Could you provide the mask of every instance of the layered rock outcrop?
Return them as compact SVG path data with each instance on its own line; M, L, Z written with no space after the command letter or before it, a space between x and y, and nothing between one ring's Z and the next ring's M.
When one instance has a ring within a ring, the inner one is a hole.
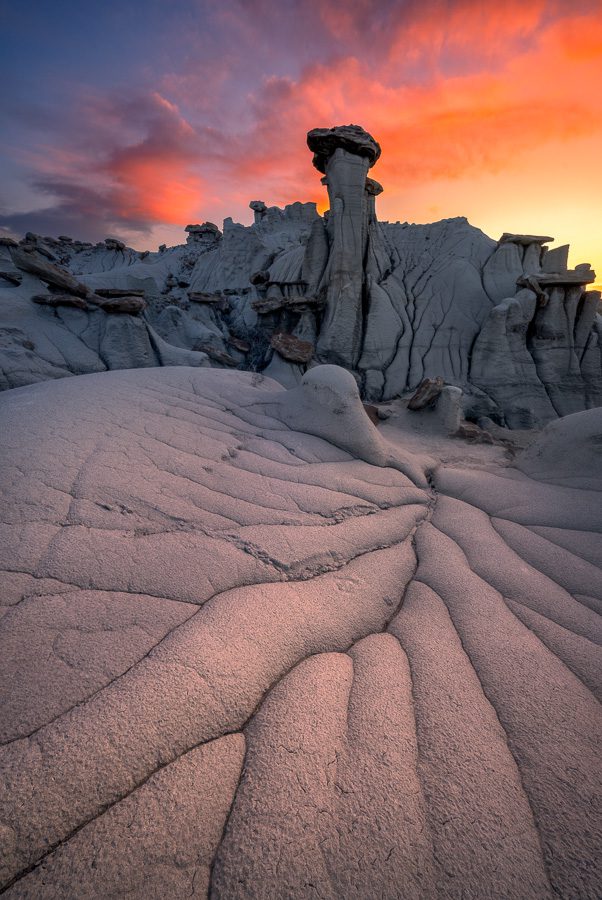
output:
M20 244L5 238L0 244L0 387L7 388L44 379L111 368L171 364L224 365L264 372L291 386L317 363L337 363L352 372L366 401L385 401L415 390L426 377L462 388L464 413L476 421L483 415L509 427L529 427L602 404L602 319L599 313L600 292L589 289L596 277L587 263L568 270L568 246L547 249L551 236L504 233L497 243L460 217L426 225L377 221L376 200L383 187L367 174L382 152L376 140L358 125L310 130L307 141L328 193L331 208L321 217L313 203L295 203L281 209L253 199L254 224L246 227L226 218L222 231L212 223L186 226L187 244L150 253L133 251L114 238L93 246L63 236L55 240L28 233ZM282 333L310 347L292 359L277 350ZM142 301L95 304L92 298L109 289Z

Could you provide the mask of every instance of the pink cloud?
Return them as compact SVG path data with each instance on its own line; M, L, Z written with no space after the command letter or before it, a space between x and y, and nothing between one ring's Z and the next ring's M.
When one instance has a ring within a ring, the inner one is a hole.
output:
M156 223L184 223L194 217L205 191L205 182L198 170L199 156L199 136L174 104L157 92L138 95L124 92L121 96L86 95L81 98L68 146L50 143L29 153L27 160L35 174L34 183L41 193L55 200L55 206L22 216L11 217L13 228L29 214L44 223L47 230L52 230L54 213L56 231L62 222L69 224L75 234L79 227L84 235L101 236L109 231L146 232Z
M503 171L507 163L536 144L542 149L541 169L544 173L546 144L598 132L602 129L602 100L599 47L602 36L602 22L593 14L553 20L539 31L536 43L513 56L508 54L505 64L494 69L451 76L435 75L426 85L407 83L396 77L395 57L403 57L404 42L413 43L420 34L424 45L432 34L424 21L415 22L412 30L403 29L391 42L391 51L376 69L353 56L307 67L299 78L268 78L251 99L256 124L242 145L238 142L228 161L237 184L248 184L251 193L259 180L275 201L291 200L311 192L315 182L305 144L305 133L310 127L357 122L373 132L384 148L378 171L388 190L400 190L409 179L427 181L459 177L470 171ZM494 27L507 50L517 35L532 30L542 16L545 4L536 4L525 13L524 4L508 3L504 8L515 15L487 23L486 38ZM463 42L478 41L482 26L482 6L467 1L454 8L454 15L463 25ZM343 15L343 28L351 28L355 23ZM328 13L334 15L336 5L328 4Z
M210 5L216 22L227 31L227 41L156 77L157 90L129 90L108 94L83 89L71 124L28 159L40 190L55 198L60 215L67 214L76 224L95 214L100 228L140 230L231 214L249 221L248 199L257 197L280 204L303 198L324 203L325 195L304 142L310 127L357 122L373 132L384 148L375 175L385 184L386 195L402 195L410 186L429 185L435 197L440 183L489 172L502 174L536 146L540 151L539 167L532 177L563 177L547 161L550 147L600 132L602 120L602 26L595 3L577 0L570 9L556 0L501 0L495 6L474 0L387 2L289 2L276 8L265 0L232 1ZM298 71L277 69L287 54L294 60L308 60ZM593 183L600 187L599 167L592 171Z

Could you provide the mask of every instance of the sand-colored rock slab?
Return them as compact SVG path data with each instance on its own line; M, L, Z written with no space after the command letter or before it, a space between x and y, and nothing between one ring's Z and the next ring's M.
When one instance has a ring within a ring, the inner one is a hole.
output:
M47 856L43 863L5 893L8 898L54 898L75 896L87 899L128 895L134 898L194 897L202 898L208 895L212 862L221 837L239 779L245 751L244 737L239 734L226 736L192 750L158 771L120 803L87 824L68 842Z
M315 366L291 390L257 374L181 366L102 373L29 386L1 394L0 651L2 722L0 753L0 882L10 898L180 897L395 898L593 898L599 896L599 776L602 610L600 490L593 466L600 417L594 410L555 423L511 466L498 445L460 445L422 414L404 412L376 430L363 408L353 376L334 366ZM565 459L569 446L578 472L573 479Z

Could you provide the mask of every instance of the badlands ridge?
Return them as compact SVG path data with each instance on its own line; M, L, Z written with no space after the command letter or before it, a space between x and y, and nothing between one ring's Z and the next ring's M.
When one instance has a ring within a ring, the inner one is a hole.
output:
M307 140L329 195L330 211L322 218L313 203L294 203L283 210L252 200L255 222L249 228L226 219L221 232L213 223L187 226L187 243L153 253L134 251L113 238L95 246L66 238L52 239L29 234L20 243L0 238L0 387L8 388L66 375L162 365L205 365L262 372L288 386L299 382L306 367L321 363L342 365L354 374L366 401L387 401L414 390L427 376L464 389L464 414L475 421L484 416L509 428L528 428L602 404L602 318L599 314L600 292L586 289L596 278L588 263L567 270L568 246L548 250L549 236L506 234L496 243L461 217L428 225L379 223L374 202L383 188L366 174L381 154L377 142L357 125L310 131Z

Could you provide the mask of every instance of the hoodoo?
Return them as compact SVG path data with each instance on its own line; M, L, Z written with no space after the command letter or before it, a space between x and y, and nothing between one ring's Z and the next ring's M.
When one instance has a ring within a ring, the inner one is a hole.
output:
M363 328L362 305L365 284L364 269L368 231L370 202L367 187L367 171L380 157L380 145L360 126L350 125L326 129L314 129L308 133L307 144L314 153L313 165L326 176L322 180L328 190L330 210L326 226L330 251L319 285L326 293L326 307L318 342L318 357L355 370L360 355Z

